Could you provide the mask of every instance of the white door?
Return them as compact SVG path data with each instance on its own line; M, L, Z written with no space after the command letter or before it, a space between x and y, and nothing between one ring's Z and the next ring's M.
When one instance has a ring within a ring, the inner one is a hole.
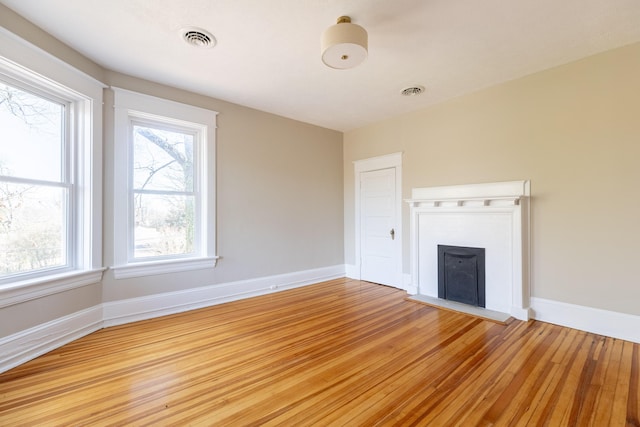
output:
M399 256L398 245L396 209L397 205L396 182L396 167L360 173L360 253L361 257L360 274L362 280L399 287L397 271L398 271Z

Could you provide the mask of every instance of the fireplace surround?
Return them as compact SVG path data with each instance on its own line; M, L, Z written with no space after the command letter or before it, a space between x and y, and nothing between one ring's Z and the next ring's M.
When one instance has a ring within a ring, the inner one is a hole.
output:
M411 276L410 293L438 299L438 245L485 248L485 306L487 310L508 314L518 319L529 320L529 251L530 181L512 181L505 182L435 187L413 188L411 199L407 200L410 207L411 231L411 246L410 250Z

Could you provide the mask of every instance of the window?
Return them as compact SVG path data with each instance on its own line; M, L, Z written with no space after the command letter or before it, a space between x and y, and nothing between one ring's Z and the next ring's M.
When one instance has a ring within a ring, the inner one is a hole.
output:
M214 232L215 195L213 182L215 161L214 156L215 112L115 88L115 144L116 163L121 169L116 171L115 234L114 272L116 278L121 278L213 267L215 263Z
M74 211L73 186L70 176L70 150L68 134L68 116L66 103L49 95L28 91L8 82L6 78L0 81L0 127L1 131L0 146L0 278L5 279L26 274L69 267L72 260L70 256L73 227L69 213Z
M163 128L162 123L132 121L133 156L132 154L133 239L133 253L132 260L137 260L177 256L191 256L197 253L196 231L200 220L196 206L199 202L197 160L199 156L198 150L202 136L196 129Z
M0 298L3 303L18 302L100 281L102 272L101 264L101 121L102 86L94 80L65 66L54 64L47 58L27 54L24 45L21 49L25 61L34 67L38 72L0 56ZM11 48L13 40L0 40ZM43 78L43 71L51 74Z

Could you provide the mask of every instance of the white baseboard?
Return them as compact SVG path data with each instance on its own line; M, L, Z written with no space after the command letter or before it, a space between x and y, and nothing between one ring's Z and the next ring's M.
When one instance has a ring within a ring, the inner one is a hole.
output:
M19 332L0 339L0 372L6 371L77 339L89 334L102 328L102 306L98 305Z
M640 343L640 316L575 305L541 298L531 297L531 304L532 317L537 320L620 339Z
M294 288L337 278L345 277L345 265L334 266L265 277L213 285L190 289L112 302L103 303L104 315L104 326L106 327L162 316L237 300Z

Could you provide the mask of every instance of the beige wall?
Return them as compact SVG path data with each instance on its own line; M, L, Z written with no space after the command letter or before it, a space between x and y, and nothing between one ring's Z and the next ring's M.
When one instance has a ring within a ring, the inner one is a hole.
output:
M637 265L640 258L640 199L638 195L640 173L640 43L601 54L462 97L428 109L394 118L344 134L345 224L345 263L354 265L354 177L352 161L399 151L403 152L403 198L409 198L412 187L419 187L530 179L532 184L532 296L604 309L640 315L640 290ZM404 271L409 274L408 255L409 235L408 206L403 206L404 234Z

